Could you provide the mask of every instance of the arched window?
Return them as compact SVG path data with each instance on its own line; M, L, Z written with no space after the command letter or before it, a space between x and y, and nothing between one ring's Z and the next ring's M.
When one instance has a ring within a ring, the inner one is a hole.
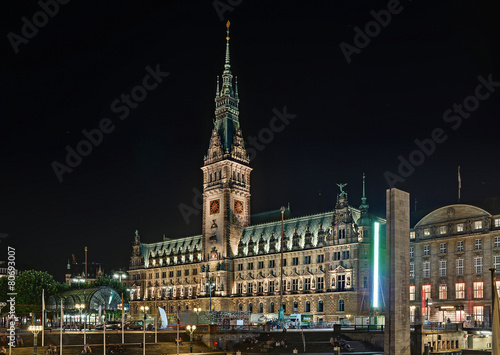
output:
M294 301L293 306L293 311L296 312L298 311L298 302L296 301Z
M251 313L253 313L253 304L251 303L249 303L248 307L248 311Z
M307 301L305 305L305 312L310 312L310 301Z
M239 312L243 311L243 305L242 304L238 304L238 311L241 311Z
M186 311L189 311L189 305L186 305L185 309L186 307Z
M284 301L282 304L283 311L286 312L286 304Z
M274 304L272 301L269 306L269 313L273 313L275 312L274 308Z
M338 302L338 311L341 312L345 311L345 304L343 300L341 298Z
M316 311L320 312L323 312L323 302L321 299L318 303L318 310Z
M257 313L264 313L263 304L264 303L260 303L259 306L259 312Z

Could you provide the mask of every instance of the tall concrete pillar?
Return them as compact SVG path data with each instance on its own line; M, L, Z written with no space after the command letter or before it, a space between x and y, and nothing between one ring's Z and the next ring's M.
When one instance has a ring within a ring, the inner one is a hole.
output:
M409 249L410 245L409 236L409 193L394 188L386 190L386 214L387 218L386 233L386 245L387 255L386 260L385 297L386 304L385 311L385 328L384 351L384 355L410 355L410 325L409 302Z

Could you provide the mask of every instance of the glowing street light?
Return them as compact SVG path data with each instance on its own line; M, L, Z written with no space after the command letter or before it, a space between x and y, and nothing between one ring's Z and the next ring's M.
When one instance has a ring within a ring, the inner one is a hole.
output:
M75 308L80 312L80 326L82 322L81 323L82 317L82 313L86 306L85 304L75 304ZM83 341L84 347L86 344L86 318L84 321L83 335L84 333Z
M187 324L186 329L190 336L190 353L193 353L193 345L192 347L193 334L196 329L196 325L188 325Z
M28 327L28 330L33 333L34 337L34 355L37 355L37 336L40 331L42 331L43 327L42 325L32 325Z
M146 353L145 349L146 347L145 343L146 337L146 315L149 309L149 307L147 306L142 306L140 307L141 313L142 311L144 315L143 322L143 355L147 354Z
M201 310L201 308L200 307L196 307L192 310L194 310L195 313L196 311L197 317L197 324L199 324L199 313Z

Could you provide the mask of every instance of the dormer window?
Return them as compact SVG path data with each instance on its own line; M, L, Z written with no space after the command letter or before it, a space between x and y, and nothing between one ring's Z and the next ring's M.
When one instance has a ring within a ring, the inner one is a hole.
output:
M430 236L430 230L431 229L428 228L424 229L424 236Z
M446 226L440 226L439 231L440 234L443 235L441 234L446 234L447 231Z
M474 229L482 229L483 227L482 221L475 221L474 224Z
M410 237L411 241L413 239L415 239L415 233L416 232L412 231L410 233Z
M462 223L459 224L458 223L456 227L457 231L458 232L463 232L464 230L464 224Z

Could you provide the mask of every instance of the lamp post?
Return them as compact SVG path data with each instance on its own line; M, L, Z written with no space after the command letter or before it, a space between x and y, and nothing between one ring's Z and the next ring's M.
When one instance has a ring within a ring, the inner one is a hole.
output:
M283 297L283 261L284 257L283 253L284 245L284 216L285 208L283 205L280 210L281 212L282 217L281 232L281 244L280 242L281 248L280 246L281 251L280 272L280 305L278 318L278 322L280 322L283 326L284 318Z
M3 307L7 306L7 303L5 302L0 302L0 315ZM2 326L3 326L4 320L2 316L1 325Z
M115 272L113 276L114 278L119 279L119 282L122 283L122 278L126 279L127 277L127 273L123 271L119 270L120 271Z
M37 336L40 331L42 331L43 327L42 325L32 325L28 327L28 330L33 333L34 337L34 355L37 355Z
M85 308L85 304L76 304L75 307L80 313L80 326L82 322L81 323L82 317L82 313ZM86 325L84 320L83 335L83 341L84 347L86 344Z
M155 311L154 315L155 315L154 321L155 339L155 343L157 343L157 307L156 303L157 297L157 290L155 287L154 300L154 307Z
M188 325L187 324L186 329L190 336L190 353L194 352L193 351L192 341L193 339L193 334L196 329L196 325Z
M148 306L141 306L140 309L143 313L144 314L143 321L143 355L145 355L146 354L145 349L146 331L146 315L149 308Z
M201 308L200 307L196 307L192 310L194 310L195 313L196 311L197 317L197 324L199 324L199 313L201 310Z
M214 285L215 285L213 279L212 281L211 277L210 277L206 284L209 292L210 297L210 301L209 308L210 312L212 312L212 302L211 298Z

